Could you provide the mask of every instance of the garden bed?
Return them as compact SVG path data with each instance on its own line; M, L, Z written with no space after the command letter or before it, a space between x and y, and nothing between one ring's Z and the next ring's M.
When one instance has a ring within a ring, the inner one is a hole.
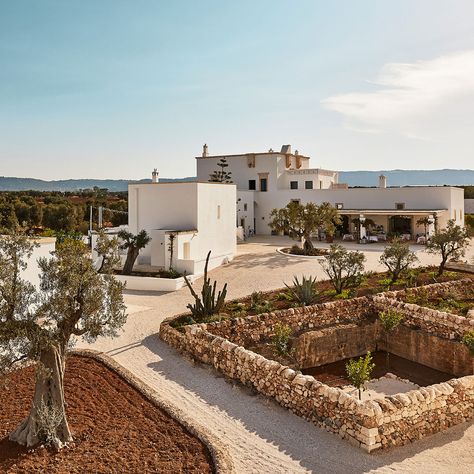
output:
M466 316L468 312L474 310L474 287L466 285L466 286L455 291L452 291L447 294L439 295L419 288L417 291L408 290L399 296L397 299L404 302L445 312L462 316Z
M32 451L8 440L8 435L28 413L31 403L34 385L34 368L30 366L8 374L5 384L0 385L0 398L2 405L0 412L0 471L12 473L30 472L67 473L92 472L96 473L123 472L185 472L206 473L215 472L213 461L206 445L189 432L179 423L164 411L158 408L141 393L126 382L122 377L99 362L89 358L73 356L68 358L65 377L65 391L68 419L75 441L68 447L60 451L42 447Z
M387 272L378 273L374 272L367 272L363 277L359 286L344 291L337 296L330 280L317 281L315 286L318 296L315 303L324 303L358 297L369 296L389 290L395 291L440 282L454 281L466 278L474 279L474 275L468 275L457 272L445 272L441 277L437 277L437 268L433 267L415 268L408 272L405 277L399 280L394 284L390 284L390 278ZM208 322L226 319L239 318L298 307L298 303L294 301L288 288L285 287L267 292L255 292L246 297L227 302L219 314L210 318ZM184 315L174 320L173 327L181 327L195 322L188 315Z
M324 257L329 254L329 249L318 248L314 248L309 251L295 245L290 248L283 248L279 249L280 253L293 256L310 257Z

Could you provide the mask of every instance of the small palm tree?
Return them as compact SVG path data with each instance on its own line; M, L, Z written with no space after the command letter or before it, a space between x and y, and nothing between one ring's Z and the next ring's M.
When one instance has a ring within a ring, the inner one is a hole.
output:
M118 237L124 242L120 245L122 249L127 249L127 255L125 263L122 272L123 275L130 275L133 269L136 260L139 254L140 250L144 248L152 240L145 230L141 230L137 235L135 235L125 230L121 230L118 234Z

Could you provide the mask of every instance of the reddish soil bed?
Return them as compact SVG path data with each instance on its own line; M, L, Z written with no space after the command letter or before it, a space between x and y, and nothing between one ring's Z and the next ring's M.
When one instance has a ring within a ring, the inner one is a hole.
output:
M390 353L390 363L388 371L386 368L386 351L378 351L372 354L375 365L371 378L379 378L390 372L404 379L407 379L416 384L422 386L426 386L446 381L452 379L454 376L431 368L395 355ZM325 384L336 387L342 387L351 383L347 378L345 366L349 359L345 359L332 363L312 368L302 370L303 374L307 375L311 375Z
M30 451L8 440L8 435L28 413L33 394L34 370L31 366L8 375L6 384L0 384L0 472L13 473L107 473L117 472L130 473L142 472L165 473L214 473L212 458L206 446L166 413L156 407L118 375L100 363L88 358L72 357L68 359L65 380L68 419L74 438L74 444L58 452L52 449L40 448Z

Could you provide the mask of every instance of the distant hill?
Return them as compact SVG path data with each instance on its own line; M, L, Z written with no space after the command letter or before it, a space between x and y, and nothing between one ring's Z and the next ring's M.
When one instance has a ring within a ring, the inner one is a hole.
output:
M339 181L347 183L351 186L378 186L378 178L380 174L384 174L387 178L387 186L394 186L419 185L474 185L474 170L442 169L444 170L392 170L370 171L341 171L339 174Z
M442 169L444 170L392 170L370 171L340 171L338 181L347 183L351 186L377 186L379 174L385 174L388 186L425 185L474 185L474 170ZM151 182L150 178L136 181L118 180L78 179L48 181L30 178L0 177L0 191L24 191L28 190L43 191L73 191L81 189L91 189L96 186L102 188L106 188L111 191L127 191L127 185L134 182L139 183ZM193 181L196 177L177 178L160 178L160 181L166 182Z
M136 181L118 180L82 179L77 179L49 181L31 178L0 177L0 191L25 191L29 190L40 191L74 191L82 189L91 189L95 187L106 188L110 191L127 191L127 187L129 183L142 183L151 182L150 178ZM165 178L159 178L163 182L170 182L191 181L196 178L191 177L177 179Z

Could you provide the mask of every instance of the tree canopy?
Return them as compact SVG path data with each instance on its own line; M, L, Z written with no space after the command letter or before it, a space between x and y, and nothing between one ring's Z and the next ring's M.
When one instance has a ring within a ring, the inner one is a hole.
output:
M329 236L334 234L336 225L340 224L340 217L335 208L325 201L319 205L311 202L306 204L302 204L296 201L292 201L286 207L279 209L275 209L271 210L269 227L276 232L281 232L288 233L291 238L297 239L302 241L305 251L309 252L313 249L313 245L311 241L311 235L315 233L322 227Z

